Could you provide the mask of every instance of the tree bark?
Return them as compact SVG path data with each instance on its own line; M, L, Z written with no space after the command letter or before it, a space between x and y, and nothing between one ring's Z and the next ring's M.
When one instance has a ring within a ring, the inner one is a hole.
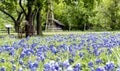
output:
M34 34L32 33L34 29L32 23L32 16L33 18L32 13L32 6L33 2L28 0L27 6L28 10L28 12L26 16L26 21L29 23L25 25L25 29L26 37L31 36Z
M37 35L42 35L42 31L41 20L41 15L40 10L39 10L36 17L37 25Z

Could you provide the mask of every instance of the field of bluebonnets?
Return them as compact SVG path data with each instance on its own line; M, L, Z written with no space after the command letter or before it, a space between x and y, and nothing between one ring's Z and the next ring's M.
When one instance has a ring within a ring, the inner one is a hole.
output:
M0 71L120 71L120 34L118 33L112 33L107 32L103 33L91 33L79 34L61 35L57 35L42 37L29 37L19 40L20 39L10 38L3 38L4 41L0 43L1 44L0 49Z

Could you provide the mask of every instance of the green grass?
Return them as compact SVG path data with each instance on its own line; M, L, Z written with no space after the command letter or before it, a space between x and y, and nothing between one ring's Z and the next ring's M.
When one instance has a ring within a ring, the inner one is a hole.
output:
M74 34L78 34L91 33L96 33L107 32L111 32L115 33L120 32L120 31L54 31L56 32L52 31L54 32L49 32L43 31L43 35L53 35L60 34L65 35ZM0 32L0 36L7 36L9 34L7 32L1 33L3 32ZM10 35L14 35L17 36L17 33L13 32L11 32ZM23 35L24 35L24 34L23 33Z

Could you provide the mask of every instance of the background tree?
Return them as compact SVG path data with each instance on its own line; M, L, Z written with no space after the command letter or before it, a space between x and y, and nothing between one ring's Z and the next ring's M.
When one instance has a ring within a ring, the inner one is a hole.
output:
M26 25L25 29L26 28L25 30L26 32L26 37L31 35L32 32L30 31L34 31L34 28L30 28L33 27L33 21L34 19L32 18L36 18L33 16L36 16L37 21L36 19L37 23L37 35L42 35L42 30L41 23L40 19L41 20L40 16L41 18L40 13L40 12L42 8L42 1L38 0L27 0L25 4L27 6L23 7L25 6L22 6L22 0L20 0L19 5L20 3L20 6L24 13L26 21L27 20L29 24L30 25Z
M100 30L119 30L120 28L120 20L119 22L120 14L120 4L119 6L120 1L118 0L51 0L52 2L52 6L54 7L53 11L54 15L54 18L62 22L65 26L64 30ZM43 30L45 29L45 25L47 17L46 14L48 13L48 9L49 7L47 1L50 1L48 0L0 0L0 10L3 14L4 12L4 18L7 17L11 18L11 20L9 19L11 22L12 20L15 26L16 31L18 30L17 28L23 19L27 20L29 23L29 25L26 25L26 37L30 35L31 35L31 32L29 32L35 29L30 29L30 26L35 27L37 32L37 35L41 35L42 33L42 28ZM48 21L49 23L52 21ZM0 19L0 20L4 20L2 19ZM50 14L49 16L51 16Z
M0 11L4 14L8 16L10 19L11 17L11 19L14 23L14 27L16 32L19 32L19 29L20 23L22 20L23 19L22 14L23 13L20 8L19 8L17 4L18 4L17 1L13 0L1 0L0 3L1 1L0 6Z
M36 13L37 17L36 15L37 26L36 24L37 28L37 35L44 35L42 33L42 29L41 16L41 12L43 5L44 1L38 0L36 1L37 11L37 15Z

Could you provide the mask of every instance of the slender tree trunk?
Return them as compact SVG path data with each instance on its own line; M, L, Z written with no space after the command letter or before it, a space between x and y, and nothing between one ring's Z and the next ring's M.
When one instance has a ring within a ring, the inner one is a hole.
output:
M42 35L42 31L41 20L41 15L39 10L36 17L37 25L37 35Z
M86 29L86 23L84 23L84 32Z
M19 32L20 22L16 21L14 21L14 25L15 23L14 27L16 32Z

